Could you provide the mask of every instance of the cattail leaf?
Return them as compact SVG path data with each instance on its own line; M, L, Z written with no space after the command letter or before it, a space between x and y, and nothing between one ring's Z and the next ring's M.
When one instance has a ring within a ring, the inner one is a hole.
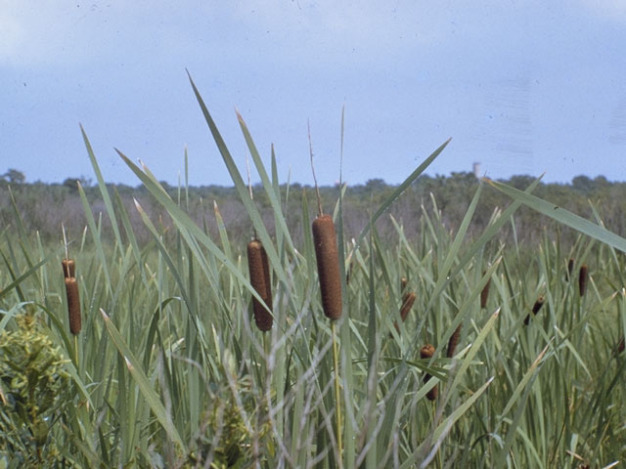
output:
M356 243L355 248L359 247L367 234L375 224L378 219L384 214L393 203L428 167L443 151L452 139L448 139L420 164L393 192L378 208L371 218L369 222L359 235Z
M147 289L147 282L144 268L143 270L142 255L141 250L131 223L130 218L120 196L119 192L115 188L114 193L114 202L118 213L128 241L137 265L140 269L141 274L144 285Z
M285 217L282 213L282 207L280 203L280 191L279 186L273 184L268 175L259 153L246 124L241 116L237 111L237 117L243 134L251 156L261 180L264 189L274 213L277 225L276 230L280 232L290 249L294 249L290 232L287 226ZM275 162L274 149L272 145L272 168L275 169ZM277 182L275 175L274 176L274 181Z
M240 199L244 206L252 222L258 238L264 246L275 273L281 282L287 284L288 280L270 236L263 222L258 210L250 196L247 185L243 179L232 156L229 151L206 105L190 75L188 76L195 95L211 133L234 184Z
M498 308L487 321L474 340L467 354L463 358L459 367L450 385L450 390L456 389L460 384L461 380L489 334L493 329L499 316L500 308ZM452 393L450 392L444 393L446 397L445 401L448 402Z
M123 246L115 211L104 179L101 172L96 158L90 142L82 125L80 125L80 128L90 161L95 173L101 195L106 208L107 214L111 221L111 226L113 230L117 246L121 254L122 246Z
M192 251L200 266L210 280L215 274L209 267L209 261L201 261L206 258L199 245L206 247L217 260L240 282L254 295L257 295L258 299L262 300L254 290L252 286L239 269L212 240L168 195L158 181L148 173L143 171L133 163L121 152L117 150L119 156L138 177L149 191L168 212L183 237ZM216 292L217 298L221 296L216 283L210 282L210 287ZM142 217L144 221L149 219Z
M186 451L186 447L172 421L171 416L166 410L158 395L154 390L154 385L149 381L140 364L105 311L101 309L100 312L103 318L109 336L125 361L127 365L128 369L153 413L172 441L178 445L182 451Z
M4 253L1 253L4 261L9 273L13 279L13 281L7 285L0 288L0 299L1 299L8 295L13 289L20 290L20 285L30 276L37 273L41 267L47 263L52 256L48 256L48 257L31 266L20 275L17 277ZM17 293L21 301L25 301L24 295L21 293ZM0 330L2 330L3 326L0 326ZM3 320L0 324L5 321L3 317Z
M449 278L449 273L452 266L457 257L475 211L482 192L483 185L480 183L458 229L457 233L452 244L449 249L443 265L439 271L439 277L438 284L443 283Z
M522 392L531 379L537 374L537 370L545 355L549 348L548 344L539 354L525 373L513 392L507 403L502 411L501 416L504 417L508 414L515 404L520 404L519 398Z
M82 186L79 182L78 184L78 188L85 215L87 219L87 224L91 233L95 246L97 255L99 259L105 279L105 283L108 293L112 295L113 289L113 283L111 277L107 258L105 254L105 249L100 234L99 236L100 231L96 224L89 202Z
M502 183L487 179L487 182L492 186L517 201L521 202L530 208L558 222L582 233L607 245L626 253L626 239L612 232L597 224L591 222L565 209L531 194L521 191L515 188Z
M433 435L433 439L438 441L440 445L442 441L447 435L457 421L473 406L477 399L481 397L486 390L493 381L495 377L490 377L481 387L471 394L471 396L451 413L435 430Z
M458 275L475 256L475 255L484 245L498 234L503 225L510 221L512 216L523 203L520 201L516 200L495 220L487 228L479 238L466 248L466 253L458 259L455 265L451 270L447 279L438 283L432 295L426 310L430 310L442 291L446 288L450 281ZM532 183L525 191L530 192L536 188L539 183L538 179ZM434 235L435 241L438 237Z

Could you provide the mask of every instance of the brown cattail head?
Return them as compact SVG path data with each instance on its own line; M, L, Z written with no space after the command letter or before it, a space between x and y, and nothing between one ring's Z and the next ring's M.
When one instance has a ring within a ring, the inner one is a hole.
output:
M587 288L588 274L588 268L586 264L584 264L580 267L579 274L579 294L581 297L584 296Z
M568 262L566 275L566 279L568 282L571 278L572 273L574 268L574 264L575 262L573 258L570 258Z
M272 301L271 281L268 261L266 252L261 242L255 239L250 242L247 247L248 261L250 280L252 286L270 310L269 312L265 306L254 297L252 298L253 312L257 327L263 332L268 331L272 328L273 322L273 317L271 313Z
M409 313L416 299L416 296L415 292L408 292L403 295L401 308L400 311L400 316L403 323L408 316ZM400 328L396 320L394 324L396 331L400 332ZM390 332L390 336L392 335Z
M69 318L70 332L75 335L79 334L81 330L81 314L79 292L77 281L74 277L65 278L65 282L67 301Z
M427 344L420 349L420 357L423 359L432 358L435 352L435 348L432 344Z
M66 278L74 278L75 276L75 261L72 259L63 259L62 262L62 266L65 279Z
M487 308L486 307L489 295L490 285L491 281L490 277L487 282L483 288L481 292L480 299L480 303L481 309Z
M451 358L453 357L460 338L461 326L460 324L455 330L449 340L447 350L447 355L446 353L447 358Z
M435 347L431 344L427 344L420 349L420 357L423 359L431 359L435 352ZM437 385L431 389L427 394L427 398L432 401L436 399L438 394L438 387ZM431 378L431 374L426 374L424 378L424 383L428 382Z
M624 352L625 348L625 338L622 334L620 341L618 343L616 348L617 354Z
M401 321L405 321L416 299L416 292L408 292L403 295L403 300L400 312Z
M315 252L316 256L322 303L324 313L330 320L336 320L340 318L342 313L342 301L341 282L339 268L339 259L337 243L334 224L331 215L320 215L313 221L312 228Z
M533 316L537 314L539 312L543 305L545 301L545 297L541 294L537 299L532 308L532 314ZM531 315L530 314L526 316L524 323L526 325L528 325L530 320Z

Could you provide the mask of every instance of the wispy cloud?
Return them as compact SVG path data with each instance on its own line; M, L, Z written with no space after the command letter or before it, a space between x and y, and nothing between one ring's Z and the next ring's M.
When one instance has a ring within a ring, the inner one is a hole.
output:
M588 11L607 20L614 22L619 22L621 23L626 22L626 0L579 0L579 3Z

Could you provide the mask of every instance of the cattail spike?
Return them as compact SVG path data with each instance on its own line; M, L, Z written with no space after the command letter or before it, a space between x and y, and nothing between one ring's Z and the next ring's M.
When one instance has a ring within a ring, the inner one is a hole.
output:
M446 354L447 358L451 358L453 357L460 338L461 326L460 324L455 330L449 340Z
M271 281L268 261L266 252L261 242L255 239L248 244L247 248L250 282L255 290L263 300L266 305L271 309L272 305L272 300ZM269 331L272 327L273 323L273 317L263 304L254 297L252 298L253 312L256 325L263 332Z
M584 296L587 288L588 272L588 268L586 264L584 264L580 267L579 274L579 294L581 297Z
M400 311L400 317L403 323L406 319L415 302L416 298L416 292L408 292L403 295L401 308ZM396 331L400 332L400 328L396 320L394 324ZM392 335L390 332L390 336Z
M489 295L490 286L491 280L491 278L489 278L486 283L481 292L480 299L480 303L481 309L487 308L486 307Z
M81 330L81 314L79 292L77 280L73 277L65 278L65 282L67 301L69 318L70 332L74 335L78 335Z
M416 299L416 292L409 292L403 295L403 302L401 307L400 314L401 319L404 323Z
M320 215L314 221L312 225L313 238L318 270L322 303L324 313L330 320L336 320L340 318L342 313L342 296L340 275L339 268L339 258L334 224L331 215Z
M435 352L435 347L431 344L427 344L420 349L420 357L423 359L431 359ZM436 384L427 394L427 398L432 401L436 399L438 394L438 387ZM432 377L430 374L426 374L424 378L424 383L428 382Z
M532 308L532 315L534 316L539 312L545 301L545 297L541 294L537 299ZM524 321L524 325L528 325L530 320L531 314L527 315Z

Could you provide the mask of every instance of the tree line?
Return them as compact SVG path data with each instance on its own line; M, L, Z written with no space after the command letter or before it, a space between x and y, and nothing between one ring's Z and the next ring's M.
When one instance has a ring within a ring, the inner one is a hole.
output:
M85 178L68 178L62 184L28 183L12 174L14 180L0 179L0 233L18 230L38 234L44 242L61 242L63 226L71 239L80 240L87 222L84 209L87 205L99 222L104 236L110 235L110 226L100 189ZM417 239L422 231L428 228L428 218L438 217L446 228L454 232L459 226L480 183L472 172L457 172L447 176L420 176L389 208L375 228L382 239L398 235L396 226L401 226L407 239ZM570 184L539 183L533 194L586 218L596 221L594 210L608 229L626 237L626 182L610 182L604 177L576 176ZM247 213L234 188L221 186L177 187L162 182L163 187L197 224L217 238L216 210L222 218L232 242L244 245L252 235L252 227ZM343 223L346 239L355 238L367 224L375 211L398 188L379 179L371 179L364 184L348 185L343 194ZM135 199L167 237L175 232L167 214L142 186L133 187L119 184L110 184L106 187L116 204L121 204L127 212L134 235L140 243L148 243L151 237L135 207ZM535 244L545 235L561 238L572 243L578 235L561 227L527 207L521 207L500 234L500 240L506 243ZM315 216L314 187L294 183L280 186L281 201L290 231L296 242L301 242L304 235L303 210L308 210L309 220ZM503 210L511 203L510 199L486 183L469 230L469 236L479 236L497 211ZM272 231L274 216L268 197L261 185L253 186L254 199L268 228ZM320 187L324 207L329 213L338 201L341 187ZM514 176L502 181L523 191L536 179L530 176Z

